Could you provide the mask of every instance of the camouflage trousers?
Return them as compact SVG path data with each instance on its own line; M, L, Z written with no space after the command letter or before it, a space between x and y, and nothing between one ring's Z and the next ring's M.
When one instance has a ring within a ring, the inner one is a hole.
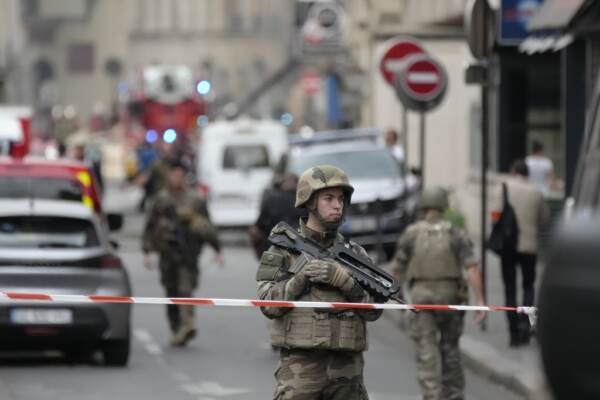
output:
M161 283L165 290L167 297L192 297L194 289L197 287L199 279L199 271L197 263L193 265L183 265L169 257L160 256L159 266L161 278ZM170 328L173 333L177 332L179 328L182 324L194 326L194 306L184 305L167 305L167 316Z
M274 400L368 400L368 396L363 383L363 372L364 362L362 352L348 352L321 350L282 349L280 361L275 373L277 384L274 396Z
M459 346L459 339L463 332L464 318L464 312L446 311L442 310L436 311L421 311L411 316L410 334L416 345L416 356L417 378L422 390L424 400L464 400L464 390L465 384L464 373ZM452 282L441 281L422 284L416 284L411 290L411 297L413 302L419 304L455 304L460 301L459 284Z

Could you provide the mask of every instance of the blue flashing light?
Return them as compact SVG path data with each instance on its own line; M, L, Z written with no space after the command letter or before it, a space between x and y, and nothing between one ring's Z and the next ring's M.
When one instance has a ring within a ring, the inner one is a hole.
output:
M287 126L289 126L293 123L294 119L292 115L289 113L285 113L281 115L280 119L281 123Z
M129 85L125 82L120 82L117 86L117 88L118 92L122 94L127 93L129 89Z
M163 138L164 142L168 143L172 143L176 140L177 136L177 134L175 130L171 128L164 131Z
M158 139L158 135L156 131L152 129L146 132L146 141L150 143L154 143Z
M208 125L209 121L208 117L205 115L200 115L197 119L197 126L202 127L206 127L204 126Z
M206 80L201 80L197 85L197 92L201 95L208 95L211 90L211 84L210 82Z

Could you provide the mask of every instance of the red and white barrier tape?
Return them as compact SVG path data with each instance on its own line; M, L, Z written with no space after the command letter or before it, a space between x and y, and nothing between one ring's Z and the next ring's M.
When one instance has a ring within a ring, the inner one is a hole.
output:
M59 295L13 292L0 292L0 302L29 301L72 303L112 303L168 305L182 305L232 307L271 307L294 308L343 309L371 309L404 310L441 310L494 312L499 311L523 313L535 317L536 307L475 306L461 305L430 305L426 304L366 303L320 302L292 301L283 301L240 299L198 298L175 298L133 297L90 295Z

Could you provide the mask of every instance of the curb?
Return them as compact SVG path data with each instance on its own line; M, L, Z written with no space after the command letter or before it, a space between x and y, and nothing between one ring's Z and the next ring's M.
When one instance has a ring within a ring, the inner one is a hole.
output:
M509 359L504 356L497 350L493 347L468 335L463 335L461 338L460 347L465 367L474 373L494 383L501 385L516 394L530 400L545 400L550 399L547 393L543 377L539 374L532 373L524 368L520 363ZM391 313L384 311L383 317L395 323L399 330L405 332L407 328L407 321L402 317L398 317Z

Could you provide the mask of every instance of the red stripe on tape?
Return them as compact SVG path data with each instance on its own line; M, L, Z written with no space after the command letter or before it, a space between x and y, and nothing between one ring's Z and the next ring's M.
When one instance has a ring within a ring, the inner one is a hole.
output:
M43 300L48 301L53 299L48 295L42 294L17 293L6 293L6 294L10 299L21 300Z
M133 301L130 297L116 296L106 296L96 295L92 295L88 297L90 298L89 299L95 302L116 303L133 303Z
M282 301L268 301L254 300L250 302L255 306L262 307L277 307L294 308L295 306L292 302Z
M411 306L418 310L451 310L453 309L446 305L413 305Z
M371 304L366 304L346 303L331 303L332 307L336 309L342 308L345 309L374 309L375 307Z
M497 311L517 311L517 308L515 307L496 306L495 306L489 306L490 310Z
M209 299L187 298L172 298L170 299L173 304L182 305L215 305L214 301Z

